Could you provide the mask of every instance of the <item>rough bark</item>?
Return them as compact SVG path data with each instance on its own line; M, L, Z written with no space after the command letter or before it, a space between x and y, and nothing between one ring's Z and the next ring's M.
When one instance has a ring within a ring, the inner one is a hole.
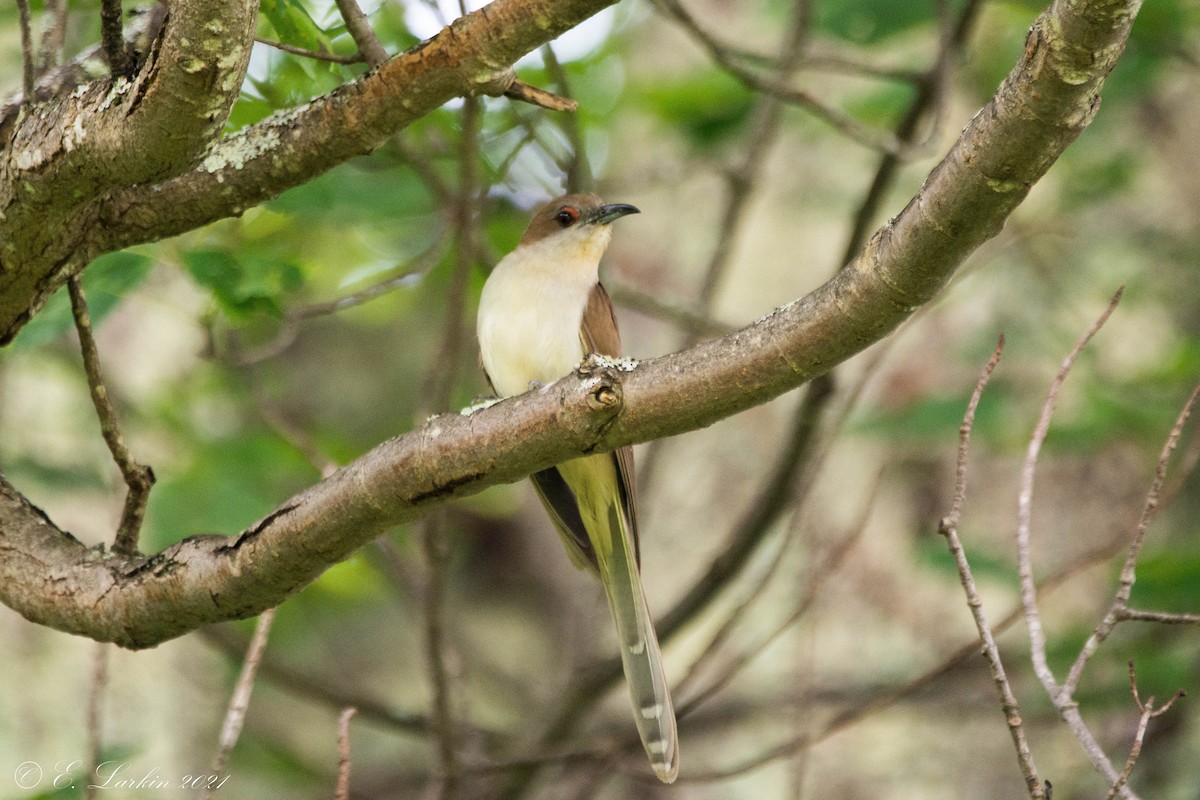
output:
M468 415L443 414L415 431L386 443L292 499L240 536L192 538L148 559L97 554L60 531L6 483L0 481L0 599L30 619L66 631L132 647L147 647L206 623L253 615L274 605L389 526L418 517L442 502L521 477L571 456L696 429L774 397L822 373L884 336L937 293L971 251L997 232L1028 191L1097 112L1101 83L1120 55L1139 2L1059 0L1033 24L1024 55L989 104L979 112L906 208L875 235L859 257L814 293L731 335L632 368L590 367L555 384ZM257 178L246 178L251 195L258 190ZM268 174L264 164L251 172Z

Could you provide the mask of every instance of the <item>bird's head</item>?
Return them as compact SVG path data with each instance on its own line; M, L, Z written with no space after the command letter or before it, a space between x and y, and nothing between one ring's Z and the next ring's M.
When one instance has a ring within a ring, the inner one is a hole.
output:
M610 224L621 216L640 212L636 207L625 203L605 204L597 195L580 193L562 196L547 204L537 212L520 240L522 247L541 243L572 250L578 249L579 255L598 261L608 244L611 234Z

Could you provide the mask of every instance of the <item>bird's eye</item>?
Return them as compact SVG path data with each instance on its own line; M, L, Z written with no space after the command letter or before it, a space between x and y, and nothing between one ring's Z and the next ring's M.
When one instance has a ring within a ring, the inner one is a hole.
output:
M565 206L557 212L555 219L561 227L566 228L575 223L579 219L579 214L578 210L570 206Z

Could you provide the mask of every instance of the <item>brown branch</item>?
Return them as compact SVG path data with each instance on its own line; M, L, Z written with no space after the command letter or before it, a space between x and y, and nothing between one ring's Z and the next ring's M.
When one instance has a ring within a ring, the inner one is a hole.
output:
M127 486L127 492L122 515L113 545L114 552L130 555L138 553L138 541L149 493L155 481L152 469L136 461L131 455L124 441L101 371L98 350L92 333L90 317L80 280L77 276L68 279L68 289L83 362L92 400L100 423L101 434Z
M939 533L945 537L956 564L972 615L983 646L983 654L988 663L993 681L1000 696L1003 710L1029 796L1035 800L1045 800L1045 791L1038 774L1026 736L1019 703L1013 692L1001 659L993 631L989 623L964 549L957 533L962 509L965 502L969 447L976 410L988 381L1003 352L1004 340L1003 334L979 379L969 402L960 431L955 488L951 512L939 524Z
M350 780L351 764L350 733L349 729L351 720L357 713L357 709L352 706L343 710L338 719L338 751L339 755L337 784L335 794L335 800L350 800Z
M872 130L840 110L825 103L808 91L791 87L782 80L802 62L799 57L793 59L786 55L780 57L779 77L764 77L742 65L697 22L678 0L653 0L656 8L677 21L702 45L713 61L749 88L779 101L804 107L816 117L856 142L884 152L907 155L907 149L890 133Z
M258 3L251 0L177 0L136 74L101 79L35 107L37 112L15 118L0 157L4 206L0 221L0 260L0 344L4 344L65 280L105 250L96 247L96 238L108 223L99 221L97 202L116 190L137 185L144 194L155 194L145 185L193 168L202 152L221 134L248 64Z
M58 66L61 60L66 31L67 9L67 0L46 0L43 16L42 36L39 47L39 55L36 72L40 75ZM33 97L30 92L26 91L25 97ZM27 3L27 0L18 0L22 3Z
M32 102L46 101L65 94L81 85L95 80L95 75L108 72L102 47L97 45L81 52L59 66L66 29L67 9L65 0L50 0L46 7L44 32L38 60L38 73L33 91ZM164 4L157 4L142 10L135 10L130 15L131 21L125 32L126 48L140 62L146 59L166 17L166 10ZM30 95L23 90L4 99L0 106L0 127L10 123L22 103L27 102Z
M368 19L355 0L336 0L339 11L346 25L346 29L370 67L375 68L384 63L388 58L388 54L381 44Z
M25 100L30 102L33 96L35 74L34 59L29 0L17 0L23 68L23 92Z
M432 731L432 723L425 716L396 710L368 696L349 691L343 679L324 681L301 673L289 666L265 656L258 668L259 678L286 692L293 694L309 702L319 703L338 711L349 706L356 708L360 716L390 730L412 736L425 736ZM250 642L232 631L219 626L200 628L199 634L206 643L237 662L243 662Z
M1063 690L1072 695L1078 685L1087 662L1122 619L1129 619L1122 614L1127 611L1136 573L1136 565L1150 524L1156 515L1167 474L1168 463L1177 446L1184 427L1200 397L1200 384L1193 391L1185 403L1161 450L1156 466L1155 477L1149 490L1137 525L1129 546L1116 591L1110 606L1085 643L1070 669ZM1141 616L1142 621L1163 621L1164 617L1144 612ZM1176 618L1175 622L1187 622L1186 614L1183 619Z
M360 51L350 55L341 55L311 50L286 43L258 36L254 37L254 42L291 54L311 59L347 65L365 62L365 58Z
M714 697L760 655L786 632L795 627L813 606L830 578L836 574L861 537L877 499L881 476L877 476L857 520L840 536L831 550L812 573L792 611L756 641L726 662L718 675L711 678L707 684L691 694L680 706L678 714L681 719L690 715L704 703ZM717 651L732 630L768 583L769 574L757 582L749 597L729 614L726 621L711 638L701 654L696 659L680 687L693 676L704 659ZM773 565L781 563L782 548Z
M275 615L275 608L265 610L259 617L253 637L246 652L241 671L228 705L225 718L220 732L218 749L213 759L210 770L213 777L218 779L225 770L229 757L243 729L252 691L266 647L268 637ZM214 781L205 786L203 800L209 800L218 786Z
M89 779L93 776L99 777L98 771L103 759L104 747L102 719L103 700L107 690L109 657L112 649L110 644L95 642L93 646L92 669L89 684L85 729L87 743L88 763L84 788L84 796L90 800L97 796L97 789L102 788Z
M813 378L883 337L939 291L965 257L998 231L1009 214L1096 112L1098 90L1125 42L1135 4L1057 3L1033 25L1025 55L985 109L976 115L906 209L874 237L859 257L814 293L735 333L625 371L601 365L467 416L449 414L433 418L410 434L389 441L288 501L237 537L190 538L152 557L98 559L78 542L61 533L7 482L0 478L0 599L29 619L57 628L131 646L150 646L209 622L253 615L269 608L390 526L422 516L448 500L508 482L576 455L696 429L768 400ZM580 0L554 0L548 30L523 17L507 24L518 0L498 0L456 24L454 40L472 42L495 58L506 57L555 34L581 11ZM408 117L480 67L476 60L437 76L406 61L409 51L336 95L346 104L392 65L403 64L429 93L398 116ZM240 172L224 161L232 154L225 145L210 166L229 181L230 197L244 196L245 181L269 177L268 161L292 164L279 149L245 157ZM434 60L448 56L447 43L436 38L416 53ZM154 202L169 207L183 199L171 183L161 185ZM287 118L306 122L314 106L330 112L327 100ZM214 209L211 196L194 204L201 217ZM301 173L313 162L306 148L294 166ZM350 133L332 145L336 149L363 141ZM597 391L621 400L608 406L594 398ZM120 219L117 237L129 235L130 220ZM485 46L503 31L507 36L492 49Z
M1181 688L1162 706L1155 708L1153 695L1143 703L1139 695L1133 661L1128 662L1131 695L1140 713L1139 720L1132 745L1124 767L1106 796L1106 800L1112 800L1126 785L1140 755L1146 731L1150 720L1168 711L1178 700L1187 695Z
M110 71L112 76L121 76L127 74L130 64L124 41L122 21L122 7L121 0L101 0L100 16L101 20L101 42Z
M1057 682L1048 664L1046 652L1046 638L1042 624L1033 572L1030 536L1033 482L1036 465L1041 446L1046 438L1058 395L1077 357L1111 315L1123 294L1123 286L1114 295L1104 311L1082 336L1065 359L1049 389L1039 420L1031 437L1021 472L1018 500L1016 540L1021 599L1030 641L1031 658L1035 674L1062 718L1079 742L1095 768L1112 784L1117 781L1117 772L1080 714L1070 688ZM1136 797L1125 785L1119 788L1122 797L1128 800Z
M534 105L551 111L570 112L576 111L579 105L576 100L561 96L529 84L516 80L503 93L505 97Z
M582 127L582 122L578 116L573 114L561 114L554 117L571 147L571 158L567 168L566 190L570 193L586 191L593 185L594 181L586 149ZM547 72L556 85L558 94L576 106L567 110L574 111L579 104L571 98L572 93L565 69L561 65L552 46L548 44L540 50Z
M1200 614L1163 612L1151 611L1128 608L1123 608L1116 613L1120 620L1152 622L1162 624L1200 624Z
M448 664L448 645L446 641L445 607L449 544L443 526L446 511L440 510L426 519L422 536L422 544L428 571L428 579L425 586L424 609L425 656L433 697L432 721L437 738L437 749L439 770L437 797L447 800L456 796L460 779L457 748L458 733L453 709L451 680Z

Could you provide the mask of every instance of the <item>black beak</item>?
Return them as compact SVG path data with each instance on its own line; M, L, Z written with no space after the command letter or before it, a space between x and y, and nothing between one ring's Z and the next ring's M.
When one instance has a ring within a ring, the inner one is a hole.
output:
M639 209L633 205L621 203L604 205L599 208L591 220L593 224L609 224L619 218L631 214L640 213Z

